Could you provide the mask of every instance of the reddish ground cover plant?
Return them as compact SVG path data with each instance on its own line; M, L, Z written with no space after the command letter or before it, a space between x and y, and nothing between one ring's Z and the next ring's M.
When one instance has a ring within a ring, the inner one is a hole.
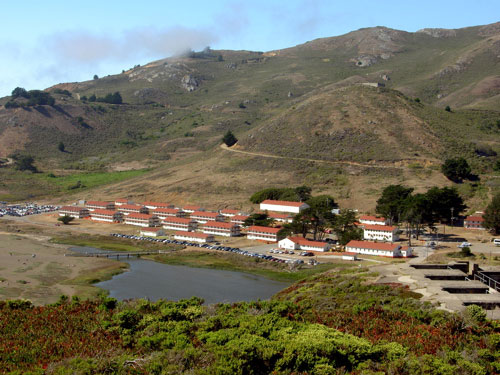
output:
M106 331L101 324L113 314L107 309L100 308L99 302L62 303L49 306L34 306L23 301L0 301L0 373L7 373L14 370L31 370L45 368L48 364L76 356L85 357L91 357L100 353L104 353L118 346L120 340L117 334Z

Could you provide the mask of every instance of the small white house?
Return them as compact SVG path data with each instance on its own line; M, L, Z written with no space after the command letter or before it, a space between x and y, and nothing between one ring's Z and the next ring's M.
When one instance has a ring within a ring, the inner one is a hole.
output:
M287 223L292 223L293 219L293 216L289 214L285 213L269 212L268 215L268 217L278 222Z
M146 201L141 204L151 210L152 210L160 208L172 208L176 207L172 204L164 203L162 202Z
M387 218L368 215L361 215L359 219L360 224L375 225L388 225L388 220L386 219Z
M205 209L200 206L194 205L186 205L182 207L182 209L184 212L191 213L198 211L205 211Z
M122 198L118 199L117 198L114 202L115 206L120 206L126 204L133 204L133 202L128 199Z
M89 216L89 211L88 209L84 207L72 206L64 206L59 209L59 216L69 216L75 218L84 218Z
M314 251L323 252L327 251L332 247L329 243L318 241L314 241L310 240L300 237L288 237L283 239L278 242L278 247L289 250L297 250Z
M214 236L210 234L201 233L195 232L177 231L174 235L174 239L183 241L196 242L201 243L214 242Z
M296 214L310 207L310 206L305 203L301 202L284 201L272 200L265 200L260 203L260 209L264 211L287 212Z
M397 227L385 225L363 225L364 233L364 240L381 241L393 242L399 240L399 233L398 235L399 230Z
M240 215L240 211L235 209L222 209L224 210L220 210L220 214L226 217L232 217L236 215Z
M165 235L165 231L163 228L159 227L151 227L153 228L149 228L141 230L140 233L141 236L152 237L166 236Z

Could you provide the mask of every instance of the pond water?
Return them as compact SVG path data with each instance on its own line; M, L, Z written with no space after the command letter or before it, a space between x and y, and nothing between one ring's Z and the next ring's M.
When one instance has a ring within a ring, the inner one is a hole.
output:
M142 259L132 258L119 258L130 265L129 270L114 277L110 280L95 284L95 286L109 291L109 296L120 300L136 298L147 298L152 301L160 299L174 300L185 299L195 296L205 299L205 303L231 302L246 301L270 298L274 294L287 287L289 283L275 281L267 278L240 272L169 265ZM82 252L107 252L102 250L86 247L73 247L71 251Z

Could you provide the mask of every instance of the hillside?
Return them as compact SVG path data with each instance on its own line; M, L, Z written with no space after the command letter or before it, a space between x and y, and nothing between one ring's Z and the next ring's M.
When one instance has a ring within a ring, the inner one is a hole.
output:
M154 169L142 182L145 194L155 194L158 186L164 187L160 194L182 193L184 199L192 200L210 191L205 182L217 177L213 190L220 191L220 179L231 175L231 181L245 183L253 169L255 180L238 188L227 188L236 202L248 189L276 181L280 184L300 182L309 179L314 171L316 184L335 191L343 188L330 185L333 177L343 175L343 187L362 178L372 179L375 165L382 167L387 180L409 179L422 186L446 183L436 171L444 157L464 155L479 174L490 174L499 151L498 134L500 130L500 23L456 30L427 29L411 33L380 27L362 29L337 37L319 39L288 49L264 52L206 50L182 57L164 59L130 69L119 74L85 82L65 83L47 89L56 100L55 106L42 105L16 108L0 107L0 159L18 150L35 155L40 170L65 175L79 171L141 169ZM219 149L221 136L229 129L240 139L234 149L248 153L230 154ZM102 96L119 91L124 103L119 105L88 101L91 95ZM9 198L17 177L9 176L4 175L3 196ZM363 83L383 83L385 87L364 87ZM127 192L117 185L109 193ZM333 162L333 168L317 164L323 161ZM64 142L66 152L57 150L59 142ZM196 180L195 187L184 184L191 179ZM353 191L341 193L351 200ZM135 185L133 181L122 183L129 188ZM0 104L6 104L11 98L2 98ZM450 112L443 110L447 104L452 108ZM286 159L270 160L275 155ZM200 178L207 179L199 187ZM497 189L493 182L488 188Z

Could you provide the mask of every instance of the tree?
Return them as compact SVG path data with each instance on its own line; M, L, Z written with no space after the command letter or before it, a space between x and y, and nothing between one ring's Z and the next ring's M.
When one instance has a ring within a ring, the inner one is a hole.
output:
M30 155L26 155L16 154L11 156L14 161L14 164L16 169L22 171L28 170L34 173L38 172L37 171L37 168L33 165L34 161L34 158Z
M354 240L362 240L362 230L355 225L357 221L356 213L351 210L341 210L339 214L335 216L333 223L333 229L341 245L346 245L349 241Z
M429 203L429 209L434 220L444 221L448 223L451 221L451 216L457 216L467 208L462 198L454 187L446 187L442 188L434 187L425 192Z
M426 224L430 226L434 223L435 219L432 213L431 203L426 194L416 194L414 195L409 195L405 200L404 209L401 217L406 223L407 231L409 240L409 244L411 247L411 237L413 232L415 232L417 240L419 236L422 226Z
M377 201L376 209L376 213L380 214L389 219L391 223L399 223L403 212L404 211L407 197L410 196L413 191L413 188L408 188L401 185L388 185L383 191L381 197Z
M454 158L445 160L445 161L441 168L442 172L446 177L452 181L456 182L460 182L464 179L470 177L471 173L471 168L467 162L464 158L460 157L461 158Z
M13 99L20 97L29 98L29 95L26 89L20 87L16 87L12 92L11 95Z
M89 97L88 101L91 102L95 102L97 99L95 94L93 94Z
M450 112L451 112L451 108L448 104L445 108L445 111Z
M237 143L238 141L236 137L234 135L229 129L224 136L222 140L228 147L230 147Z
M495 234L495 235L500 234L500 193L497 193L492 200L485 210L483 217L484 221L483 223L483 227L489 230Z
M315 240L324 236L326 226L333 224L334 218L333 209L338 207L337 203L333 200L335 199L329 195L321 195L319 196L312 197L305 202L311 207L304 210L298 215L302 221L309 225L309 230L313 232L313 239Z
M58 145L58 150L62 152L65 152L65 146L63 142L61 140Z
M269 217L267 213L256 213L251 215L246 219L245 220L243 224L245 226L250 226L254 225L261 226L270 226L274 223L274 219L270 218Z
M99 78L97 74L96 73L93 77L94 80L98 80Z
M299 186L295 188L295 192L301 202L304 202L310 199L312 190L311 187L310 187L303 185L304 186Z
M74 220L74 217L72 217L68 215L66 215L59 217L57 220L61 222L65 225L69 224L70 222Z

